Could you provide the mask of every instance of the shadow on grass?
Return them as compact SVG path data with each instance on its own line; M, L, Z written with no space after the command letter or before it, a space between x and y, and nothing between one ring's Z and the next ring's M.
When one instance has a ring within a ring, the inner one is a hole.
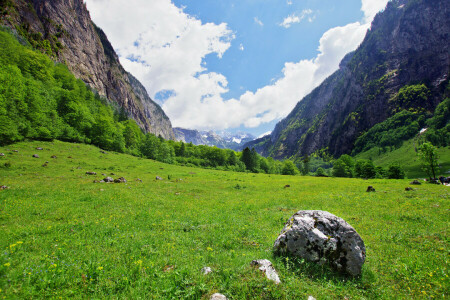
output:
M360 276L351 276L337 271L329 264L320 264L308 261L302 258L288 255L274 255L274 258L282 265L283 265L287 273L293 274L299 277L306 278L324 284L332 284L333 286L345 288L353 287L359 290L365 295L372 298L379 296L378 292L376 288L377 276L367 267L363 266L362 273Z

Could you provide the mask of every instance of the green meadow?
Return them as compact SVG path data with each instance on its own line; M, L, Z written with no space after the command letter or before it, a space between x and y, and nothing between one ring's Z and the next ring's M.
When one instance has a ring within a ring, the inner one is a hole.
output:
M449 297L449 230L450 187L427 184L416 186L414 191L405 192L410 180L371 180L239 173L182 167L112 152L103 153L95 146L56 142L24 142L0 148L0 183L9 189L0 190L0 298L9 299L51 298L128 299L207 299L217 291L232 299L307 299L310 294L317 299L445 299ZM366 244L367 256L361 277L351 278L335 273L326 266L318 266L299 259L273 256L272 245L287 219L297 210L327 210L346 220L358 231ZM277 286L249 264L253 259L270 259L283 282ZM104 178L103 173L114 178L125 177L128 183L93 183ZM200 269L211 266L213 272L204 276ZM370 184L377 190L374 194L365 192ZM85 175L89 170L99 175Z

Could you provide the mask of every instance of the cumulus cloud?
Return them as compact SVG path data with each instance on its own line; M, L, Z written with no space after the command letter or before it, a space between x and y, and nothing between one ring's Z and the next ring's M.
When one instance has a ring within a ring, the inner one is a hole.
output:
M174 126L199 129L211 129L218 130L242 126L257 127L261 125L286 116L300 100L338 68L339 63L345 54L355 49L362 40L376 11L383 8L388 0L362 0L362 9L365 17L363 22L357 22L327 30L319 41L318 54L315 58L285 63L281 77L270 84L261 88L254 92L246 91L238 98L224 99L223 95L228 91L228 82L226 77L221 74L207 71L204 60L207 55L214 54L220 57L229 49L234 36L227 24L203 23L175 6L170 0L128 0L126 7L121 0L85 0L95 22L104 29L113 45L119 54L122 64L144 84L152 98L157 94L167 96L162 106L170 118ZM255 16L254 21L262 27L263 23Z
M299 23L307 16L312 14L314 12L310 9L306 9L302 11L300 15L294 14L290 15L283 20L279 25L285 28L288 28L292 26L292 24ZM311 22L315 19L314 18L313 16L308 18L309 22Z

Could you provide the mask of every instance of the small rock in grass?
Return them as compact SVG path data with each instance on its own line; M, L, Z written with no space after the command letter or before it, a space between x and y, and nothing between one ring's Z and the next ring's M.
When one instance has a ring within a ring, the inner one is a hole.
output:
M262 271L263 271L268 279L274 281L277 285L281 282L277 273L272 264L269 260L265 259L261 259L263 260L253 260L251 263L252 266L257 266L261 272Z
M114 176L116 174L114 173L110 173L111 176Z
M39 158L39 155L35 154L33 154L32 157L35 158Z
M18 153L20 151L16 150L12 150L13 152Z
M43 148L41 147L37 147L36 150L43 150Z
M102 154L106 154L108 153L102 150L100 151Z
M156 180L163 180L160 176L156 176Z
M0 156L5 156L5 154L4 153L0 153Z
M127 180L123 177L121 177L116 179L113 181L116 183L127 183Z
M418 180L413 180L413 181L409 183L412 185L421 185L421 182Z
M136 181L143 182L141 179L137 178Z
M52 155L51 157L52 159L56 159L58 157L56 155Z
M326 211L312 210L308 211L299 211L292 216L285 225L274 244L274 252L281 255L293 255L317 263L321 265L328 262L330 265L339 271L354 276L360 275L365 260L366 254L365 246L363 241L355 229L344 220Z
M72 159L72 156L69 156L66 158L71 159Z
M100 183L100 181L96 180L94 180L93 183Z
M405 190L406 191L414 191L414 189L410 187L406 187Z
M45 163L41 166L43 167L47 167L48 165L49 164Z
M0 190L3 190L8 189L10 188L4 185L2 185L1 187L0 185Z
M212 272L212 269L209 267L203 267L201 270L202 274L205 275L206 275Z
M114 182L114 179L110 177L107 177L102 180L105 182Z
M96 174L98 173L89 171L85 173L87 174L85 175L98 175Z
M365 191L368 192L375 192L375 190L373 186L368 186L367 190Z
M290 185L285 185L284 188L290 188Z
M308 298L308 300L316 300L316 298L314 298L314 297L310 295Z
M83 167L79 166L75 169L83 169L81 168Z
M212 295L210 299L211 300L227 300L226 296L222 294L218 293L216 293Z

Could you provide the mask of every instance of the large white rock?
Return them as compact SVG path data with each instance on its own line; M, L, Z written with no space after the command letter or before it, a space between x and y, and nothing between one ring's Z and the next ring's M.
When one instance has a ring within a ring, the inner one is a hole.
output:
M299 211L290 218L274 243L274 252L280 254L287 254L297 256L313 262L324 263L329 263L339 271L355 276L360 275L362 267L364 263L366 254L363 240L352 226L342 219L326 211L310 210L312 211Z

